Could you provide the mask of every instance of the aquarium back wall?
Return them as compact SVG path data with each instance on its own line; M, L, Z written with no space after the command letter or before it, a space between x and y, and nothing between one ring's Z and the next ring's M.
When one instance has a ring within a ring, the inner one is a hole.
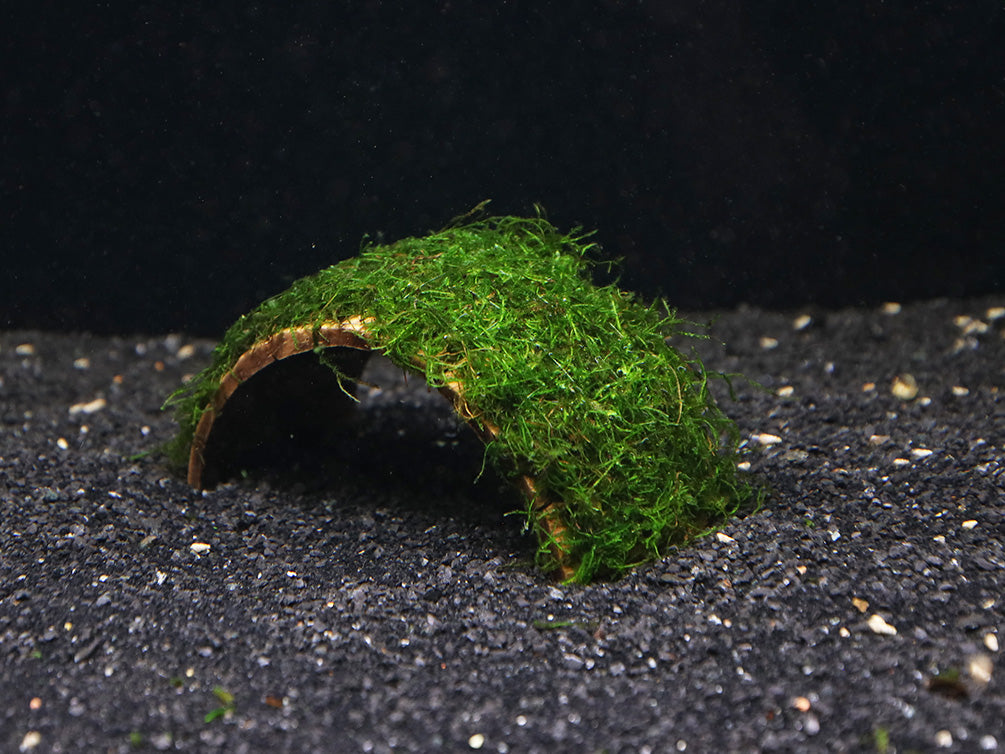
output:
M0 327L105 331L176 331L216 335L237 316L305 274L356 253L363 238L390 240L438 228L485 198L496 213L531 213L539 203L556 225L594 227L607 255L623 259L621 284L684 308L842 306L1002 291L1005 232L1005 98L997 51L1005 10L988 4L945 4L921 8L865 1L821 10L790 3L701 2L600 2L576 7L545 3L358 3L349 12L333 4L227 4L193 12L168 3L137 3L126 12L80 4L32 3L4 13L3 79L0 84Z

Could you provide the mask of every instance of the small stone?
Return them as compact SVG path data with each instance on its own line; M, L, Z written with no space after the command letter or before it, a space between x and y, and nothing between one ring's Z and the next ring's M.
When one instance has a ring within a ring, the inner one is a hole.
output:
M873 392L876 388L876 384L873 382L867 382L862 385L862 392Z
M980 738L979 744L981 749L985 751L989 751L997 749L997 739L992 735L985 735Z
M790 385L786 385L779 388L776 392L779 397L791 397L794 393L794 387Z
M962 521L961 526L962 528L968 530L974 529L978 523L976 520L970 520Z
M775 348L779 345L779 341L775 338L767 336L762 336L759 340L759 344L762 349L766 350L770 350Z
M104 409L107 405L107 401L100 397L88 402L83 402L74 404L69 407L69 414L73 416L81 414L92 414Z
M940 748L950 748L953 744L953 738L950 731L944 729L936 732L934 737L935 745Z
M57 439L56 444L61 450L66 450L70 447L68 442L65 438L61 437Z
M806 696L797 696L792 701L792 706L801 712L808 712L811 708L811 702Z
M891 393L900 400L908 401L913 399L918 395L919 389L916 379L909 372L895 377L891 387Z
M999 643L996 635L989 632L983 636L983 641L986 648L993 652L999 651Z
M887 435L882 435L874 434L869 437L869 443L872 445L879 446L889 442L891 436Z
M721 532L717 532L716 537L719 542L728 544L729 543L733 543L737 540Z
M782 438L776 435L767 433L760 433L752 435L753 440L764 446L768 446L780 443L782 442Z
M920 459L925 458L932 455L935 452L926 448L915 448L911 450L911 456L916 459Z
M878 614L873 614L868 620L867 624L870 630L877 634L882 635L893 636L897 634L897 629L893 626L887 623L883 617Z
M42 738L40 732L36 731L28 731L24 736L19 747L19 752L25 752L30 751L36 747L41 742Z
M73 360L73 368L80 370L85 370L90 368L91 364L89 358L85 357L81 357Z
M969 389L963 386L952 386L952 394L956 397L963 397L969 395Z
M898 458L893 459L892 464L896 467L901 467L905 466L910 465L911 462L907 459L898 457Z
M853 604L861 613L865 613L869 606L869 601L859 598L855 597L851 599Z
M211 549L211 545L207 543L199 542L195 542L190 545L190 550L197 555L202 554L207 552Z
M982 685L987 685L991 679L993 668L993 663L990 657L984 654L976 654L971 657L968 662L968 671L971 677L978 683Z
M35 354L35 348L33 344L29 343L23 343L15 346L15 354L21 356L31 356Z
M883 314L890 315L894 315L899 314L902 310L902 304L895 302L886 302L882 304L881 310Z
M479 750L484 746L485 740L485 736L481 734L474 734L469 738L468 743L469 747L474 750Z
M180 360L185 360L192 357L195 353L195 346L190 344L185 345L180 347L177 352L177 358Z
M1004 317L1005 317L1005 307L999 306L987 308L985 315L987 319L991 321L995 321Z
M802 314L793 321L793 329L798 331L806 328L811 325L813 321L811 316L807 314Z

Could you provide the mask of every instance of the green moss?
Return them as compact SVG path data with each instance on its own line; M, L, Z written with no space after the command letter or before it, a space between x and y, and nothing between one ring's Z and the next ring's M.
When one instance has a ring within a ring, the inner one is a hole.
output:
M411 372L422 362L426 381L433 387L458 382L478 425L495 428L495 439L487 443L487 456L505 475L533 477L538 494L559 504L566 556L557 555L541 519L543 511L530 500L522 512L540 537L539 565L556 568L556 557L566 557L578 582L621 572L699 534L736 512L752 491L736 477L737 429L711 400L704 366L668 345L667 338L682 335L682 321L661 302L646 306L615 286L595 286L589 279L591 244L588 233L562 234L542 218L495 217L384 245L367 245L357 255L299 281L236 321L215 350L212 365L171 396L166 405L175 406L181 430L170 448L174 460L184 464L198 423L221 381L245 350L279 330L333 322L357 316L367 319L371 343L393 363Z

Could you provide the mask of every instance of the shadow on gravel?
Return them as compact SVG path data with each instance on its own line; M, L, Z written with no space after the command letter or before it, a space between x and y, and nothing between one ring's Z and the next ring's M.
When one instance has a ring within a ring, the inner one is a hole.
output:
M523 507L522 496L484 461L484 445L456 414L447 400L418 377L407 377L380 356L373 356L365 366L351 362L362 353L347 349L340 367L350 374L363 370L359 385L345 384L359 402L347 396L334 372L309 353L291 357L262 370L235 392L216 423L206 450L207 463L204 477L209 487L228 481L264 485L310 505L334 499L392 508L403 513L417 510L475 525L499 525L504 514Z

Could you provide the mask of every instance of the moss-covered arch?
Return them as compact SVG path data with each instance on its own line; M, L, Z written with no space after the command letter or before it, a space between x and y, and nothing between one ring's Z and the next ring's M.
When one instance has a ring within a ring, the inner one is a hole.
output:
M189 482L201 486L207 443L217 418L238 386L273 363L306 352L378 351L399 367L421 374L432 388L440 390L485 443L489 460L516 482L527 498L523 512L539 540L538 563L568 580L588 581L597 574L614 575L706 530L732 513L752 493L736 476L737 429L710 397L703 365L672 348L666 339L680 333L680 321L661 303L647 307L614 286L596 286L589 279L591 244L586 236L562 234L541 218L499 217L449 228L425 237L366 247L358 255L301 280L235 322L216 349L212 364L168 399L177 411L181 432L169 448L175 461L188 467ZM349 382L359 376L343 363L331 363Z

